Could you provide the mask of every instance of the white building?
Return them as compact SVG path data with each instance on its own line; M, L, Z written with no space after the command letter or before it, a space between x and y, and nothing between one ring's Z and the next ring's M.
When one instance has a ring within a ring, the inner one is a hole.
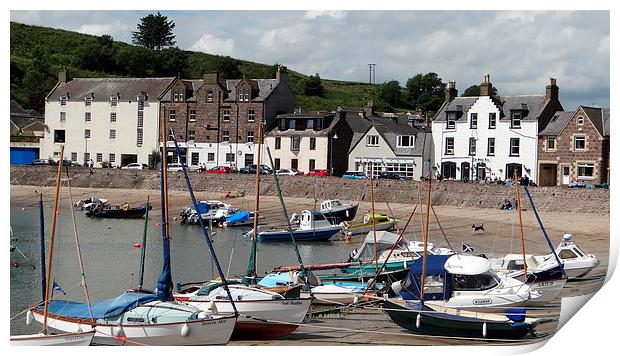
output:
M41 158L50 158L59 159L60 146L65 145L65 158L85 163L91 158L97 168L106 162L113 166L120 166L135 162L142 163L149 163L149 155L159 147L159 97L175 78L77 78L71 79L65 70L59 74L59 82L46 98L45 111L45 123L51 131L41 142Z
M435 166L445 179L476 180L487 180L512 178L514 173L519 177L525 175L535 182L537 175L537 137L539 130L547 124L557 109L562 107L558 99L558 89L553 78L547 89L546 95L493 96L490 76L486 75L481 85L479 96L465 97L458 97L454 82L450 82L446 91L445 101L432 122Z

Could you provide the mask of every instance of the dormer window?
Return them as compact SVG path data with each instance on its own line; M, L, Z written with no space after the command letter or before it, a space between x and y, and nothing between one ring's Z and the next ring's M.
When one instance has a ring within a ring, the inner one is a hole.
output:
M455 127L457 116L457 112L447 112L447 119L446 128L449 129L454 129Z
M522 111L521 113L521 111L511 112L511 128L521 128Z
M207 93L207 99L206 97L207 102L213 102L213 92L209 90Z
M402 135L397 137L397 146L400 147L414 147L415 137L414 135Z
M60 99L60 105L62 106L66 106L66 103L68 99L68 96L61 96Z
M314 119L308 119L306 122L306 128L312 130L314 129Z
M116 107L118 106L119 96L111 96L110 101L111 108L112 107Z
M239 93L239 101L246 102L250 101L250 97L249 90L247 89L241 89Z
M175 90L173 93L173 101L184 101L184 92L181 90Z
M577 125L582 126L584 125L584 118L580 116L577 119Z

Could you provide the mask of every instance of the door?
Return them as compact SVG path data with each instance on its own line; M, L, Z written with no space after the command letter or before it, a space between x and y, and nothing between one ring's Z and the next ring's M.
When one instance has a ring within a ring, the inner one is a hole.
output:
M443 162L441 166L441 174L444 179L450 179L448 178L456 179L456 162L451 162L447 161L449 162Z
M569 185L570 183L570 167L567 165L563 165L561 170L562 176L562 185Z
M291 159L291 169L293 169L297 170L298 168L298 159Z
M462 162L461 165L461 180L466 181L468 181L470 177L470 163L468 162Z
M131 163L138 163L137 160L138 160L138 156L133 154L121 154L121 166L125 166ZM142 163L144 162L139 162Z
M252 154L245 154L244 166L247 167L252 164L254 163L253 160L254 155Z
M514 178L514 174L516 173L517 179L521 178L522 176L522 165L520 164L514 163L510 163L506 165L506 179L510 179Z
M477 173L477 180L480 181L484 181L486 178L486 164L484 163L479 163L478 162L476 171Z

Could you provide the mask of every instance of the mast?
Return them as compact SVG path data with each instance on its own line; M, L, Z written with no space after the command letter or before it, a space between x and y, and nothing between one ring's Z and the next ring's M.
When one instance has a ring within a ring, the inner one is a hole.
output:
M46 297L46 277L45 254L45 244L44 221L44 213L43 204L42 193L40 193L39 198L39 203L40 235L40 252L41 274L41 285L42 301L45 301Z
M374 251L375 261L375 267L378 272L379 267L378 264L378 252L376 236L376 226L375 215L374 192L374 185L373 181L374 171L374 164L375 163L371 162L370 187L371 185L371 209L373 228Z
M420 299L424 303L424 290L426 271L427 252L427 248L429 233L429 224L431 199L432 175L429 174L429 180L427 196L427 201L426 214L424 240L424 246L422 266L421 280Z
M169 229L168 225L167 190L167 129L166 120L164 117L161 122L162 148L162 153L161 176L160 182L161 200L162 224L161 228L162 236L163 258L163 268L157 283L157 294L162 300L167 301L173 300L172 293L172 282L171 269L170 252Z
M257 161L255 179L255 193L256 197L255 202L253 229L251 248L248 264L248 270L246 273L247 278L246 282L251 283L256 283L256 261L257 243L256 239L257 235L258 220L258 216L260 196L260 165L261 161L262 133L262 120L259 120L258 135Z
M523 228L522 216L520 200L520 194L518 184L517 176L515 170L513 182L515 187L516 193L516 205L518 213L519 219L520 230L520 234L522 249L523 266L524 276L524 283L526 283L528 278L527 275L527 266L525 254L526 254L525 249L525 244Z
M50 244L50 252L48 258L47 276L46 280L49 281L51 278L52 267L53 253L53 248L54 244L55 236L56 225L58 217L58 205L61 182L62 165L64 157L64 146L65 145L61 146L60 159L58 164L57 179L55 193L53 214L51 231ZM47 323L48 315L49 303L50 287L48 282L45 286L44 311L43 334L47 334Z
M143 287L143 280L145 260L145 253L147 241L148 220L150 201L150 196L147 196L147 200L145 218L143 235L141 249L140 263L139 272L138 291L141 291Z

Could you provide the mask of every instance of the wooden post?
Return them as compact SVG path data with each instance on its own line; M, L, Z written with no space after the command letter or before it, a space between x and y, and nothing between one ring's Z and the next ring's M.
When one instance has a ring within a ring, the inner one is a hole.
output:
M514 176L513 183L515 187L516 193L516 206L518 213L520 228L520 233L522 249L523 264L524 276L524 283L526 283L528 278L527 275L527 268L525 246L523 227L521 207L520 200L520 195L517 178L516 171L514 171Z

